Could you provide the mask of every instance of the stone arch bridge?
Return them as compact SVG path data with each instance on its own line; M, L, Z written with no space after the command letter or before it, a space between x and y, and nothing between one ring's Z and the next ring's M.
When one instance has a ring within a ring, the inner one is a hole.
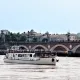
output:
M54 42L44 43L38 42L40 43L35 42L37 43L26 43L22 42L14 43L9 43L10 46L17 45L21 48L24 49L26 49L28 51L48 51L55 52L56 51L57 52L68 53L68 51L72 51L74 53L80 53L80 41L69 41L71 42L64 41L66 42L62 41L64 42Z

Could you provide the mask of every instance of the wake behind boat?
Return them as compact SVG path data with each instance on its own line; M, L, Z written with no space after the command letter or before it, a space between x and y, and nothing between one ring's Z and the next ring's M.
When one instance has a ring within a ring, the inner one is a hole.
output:
M32 52L28 51L30 52L26 51L24 51L20 50L18 46L12 46L11 49L8 50L5 56L4 61L4 62L11 63L15 63L28 64L36 64L49 65L56 65L56 62L59 60L56 59L56 55L52 53L46 53Z

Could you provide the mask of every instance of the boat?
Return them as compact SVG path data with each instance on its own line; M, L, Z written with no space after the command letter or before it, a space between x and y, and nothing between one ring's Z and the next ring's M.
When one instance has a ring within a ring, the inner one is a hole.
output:
M34 52L30 51L20 50L18 46L12 46L11 49L8 49L6 54L4 58L4 62L9 63L14 63L27 64L33 64L46 65L56 65L56 62L58 62L57 58L56 60L56 55L48 52L47 53L43 52L35 52L37 51Z

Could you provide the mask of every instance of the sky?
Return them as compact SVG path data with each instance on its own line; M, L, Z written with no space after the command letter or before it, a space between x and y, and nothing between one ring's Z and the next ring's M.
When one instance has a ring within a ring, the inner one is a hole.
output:
M5 29L6 29L12 32L27 32L29 30L33 29L34 31L43 33L47 31L51 33L68 33L66 32L76 33L80 32L80 0L0 0L0 30Z

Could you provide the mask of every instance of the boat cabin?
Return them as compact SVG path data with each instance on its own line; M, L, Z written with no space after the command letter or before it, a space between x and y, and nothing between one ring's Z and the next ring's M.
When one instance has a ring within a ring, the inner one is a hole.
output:
M35 55L35 53L10 53L8 54L7 52L6 57L6 58L16 60L14 59L19 60L32 60L36 58Z

